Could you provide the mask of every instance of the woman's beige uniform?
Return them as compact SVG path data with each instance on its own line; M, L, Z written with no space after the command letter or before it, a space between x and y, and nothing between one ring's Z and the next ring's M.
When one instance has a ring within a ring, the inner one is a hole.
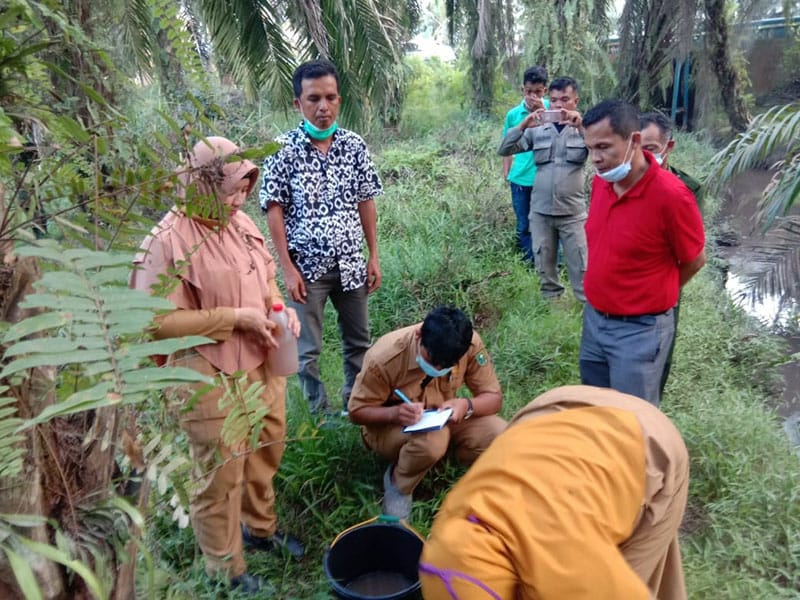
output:
M236 308L251 307L267 310L281 298L275 279L275 264L264 244L264 238L250 218L238 210L223 227L216 221L187 216L179 208L173 208L143 242L131 280L131 286L149 292L162 275L177 279L175 289L167 295L178 309L157 319L158 328L153 335L159 339L201 334L218 342L169 356L168 365L189 367L209 376L224 376L231 385L235 380L231 375L238 371L246 373L248 384L257 383L265 386L260 397L267 410L259 440L263 446L250 453L246 442L236 447L227 447L222 443L221 430L227 411L218 408L224 389L217 387L202 395L188 412L180 412L180 422L189 440L196 486L191 497L190 516L196 539L206 559L209 574L221 573L232 578L247 571L242 550L241 522L256 536L271 536L276 530L275 497L272 481L282 458L285 439L285 378L271 376L266 363L266 349L234 328ZM259 171L248 161L224 164L221 194L246 176L251 179L251 190ZM169 391L182 407L202 385L188 385ZM195 149L193 166L205 164L214 157L202 142ZM233 151L223 144L223 151Z

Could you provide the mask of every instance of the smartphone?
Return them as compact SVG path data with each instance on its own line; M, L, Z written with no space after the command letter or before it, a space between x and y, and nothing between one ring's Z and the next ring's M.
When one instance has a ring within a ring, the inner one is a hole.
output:
M541 113L541 122L546 123L559 123L562 119L562 110L546 110Z

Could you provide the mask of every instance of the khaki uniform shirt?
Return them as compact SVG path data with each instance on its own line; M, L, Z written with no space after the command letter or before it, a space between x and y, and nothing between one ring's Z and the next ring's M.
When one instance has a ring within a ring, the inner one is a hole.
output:
M517 126L508 130L498 150L499 154L506 155L533 150L537 173L531 197L531 212L554 216L580 215L586 213L585 185L584 166L589 155L581 131L573 126L564 126L560 131L552 122L538 127L528 128L522 131Z
M466 385L474 396L484 392L501 392L501 388L489 356L479 335L474 332L469 348L448 375L432 379L423 390L421 385L426 376L416 361L420 344L416 334L422 324L417 324L383 335L366 353L361 371L357 377L348 404L349 411L354 412L365 406L392 406L402 401L393 394L394 389L399 389L413 402L423 402L426 409L436 409L446 401L455 398L462 385Z

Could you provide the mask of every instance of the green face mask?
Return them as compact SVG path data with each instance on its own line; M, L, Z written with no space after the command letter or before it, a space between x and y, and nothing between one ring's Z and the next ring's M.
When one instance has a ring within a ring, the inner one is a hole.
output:
M306 119L304 119L303 126L305 132L313 139L321 141L330 138L335 133L338 128L338 122L334 121L332 125L325 129L319 129Z

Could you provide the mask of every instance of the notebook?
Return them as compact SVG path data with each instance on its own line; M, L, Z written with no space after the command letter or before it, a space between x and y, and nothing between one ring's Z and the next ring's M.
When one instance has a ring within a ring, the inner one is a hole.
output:
M446 408L440 411L434 410L425 410L420 421L413 425L410 425L403 428L403 433L414 433L441 430L446 424L453 412L452 408Z

